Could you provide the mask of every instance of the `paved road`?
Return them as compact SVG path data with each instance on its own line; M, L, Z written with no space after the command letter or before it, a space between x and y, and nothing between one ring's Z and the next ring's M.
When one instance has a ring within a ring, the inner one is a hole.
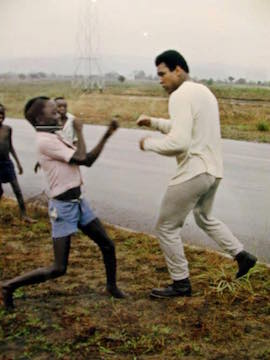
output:
M97 214L105 221L140 231L153 233L155 221L159 206L169 178L175 171L175 160L150 153L141 152L138 148L138 141L142 136L147 135L150 131L120 129L111 140L93 167L89 169L83 168L85 183L84 189L86 194ZM269 189L270 181L270 145L224 140L223 144L224 154L225 176L217 196L214 211L215 215L223 220L243 242L249 250L257 254L262 261L270 262L270 193ZM13 120L9 119L5 122L13 127L14 137L14 144L23 164L25 172L19 179L26 198L36 194L44 188L44 183L42 175L34 175L33 166L36 160L35 153L35 137L34 130L23 120ZM196 227L193 218L189 215L183 230L184 240L189 243L216 248L215 244L209 239ZM88 147L93 146L104 131L104 127L87 125L84 129ZM9 187L5 186L7 193L11 194Z

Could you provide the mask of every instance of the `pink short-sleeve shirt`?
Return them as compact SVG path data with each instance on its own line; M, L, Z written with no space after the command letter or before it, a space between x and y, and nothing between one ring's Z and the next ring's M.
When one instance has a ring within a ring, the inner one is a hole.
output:
M37 136L38 160L42 168L49 186L50 193L50 197L54 197L63 193L75 187L81 186L82 182L82 179L79 166L69 163L76 150L76 148L63 142L59 136L55 134L39 132Z

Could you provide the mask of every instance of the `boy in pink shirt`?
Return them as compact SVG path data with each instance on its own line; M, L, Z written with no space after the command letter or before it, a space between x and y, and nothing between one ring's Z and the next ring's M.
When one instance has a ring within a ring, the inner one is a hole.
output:
M56 132L59 116L55 102L46 97L37 97L29 101L25 107L25 118L33 125L37 132L37 141L39 162L44 172L50 190L49 213L52 229L52 234L55 260L51 266L37 269L26 274L2 283L2 293L6 309L13 308L13 291L22 286L40 283L64 275L67 268L71 236L79 229L99 246L102 253L106 271L107 283L106 287L109 294L116 298L125 298L124 294L116 285L116 260L114 244L107 234L99 219L95 215L86 200L82 198L81 193L82 180L79 165L84 165L87 158L87 166L91 165L98 157L108 139L118 127L117 123L113 120L98 144L91 152L87 153L82 130L83 124L75 118L74 125L78 138L77 147L65 142Z

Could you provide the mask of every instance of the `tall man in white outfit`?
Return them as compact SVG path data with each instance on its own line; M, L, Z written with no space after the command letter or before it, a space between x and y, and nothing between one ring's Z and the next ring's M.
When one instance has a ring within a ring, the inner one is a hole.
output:
M161 138L146 137L140 140L140 150L150 151L167 156L175 156L177 161L177 171L170 181L162 203L156 228L160 243L173 283L166 288L152 289L151 297L164 298L179 296L191 296L191 289L188 265L180 235L180 231L188 214L192 209L197 225L201 228L225 251L237 260L239 270L236 276L240 277L246 274L256 263L256 257L243 250L243 246L240 242L231 232L225 224L213 217L211 213L216 192L223 175L223 168L220 127L218 104L216 98L206 86L191 81L189 77L189 68L183 56L174 50L169 50L156 57L157 72L162 86L170 95L169 102L169 113L170 119L160 119L142 115L137 120L137 125L151 127L162 132L165 136Z

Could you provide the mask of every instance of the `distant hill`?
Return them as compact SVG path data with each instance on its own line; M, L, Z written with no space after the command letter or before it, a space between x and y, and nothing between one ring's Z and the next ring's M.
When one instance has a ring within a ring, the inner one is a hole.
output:
M61 75L72 75L74 72L78 63L72 55L67 54L67 56L42 58L16 58L12 59L4 58L0 59L0 73L7 72L25 73L34 72L38 72L55 73ZM270 81L270 67L261 68L242 66L235 66L218 63L194 63L190 62L191 73L193 77L204 78L224 79L232 76L235 78L245 78L249 80L255 80ZM107 55L102 57L100 63L103 73L115 71L128 77L132 75L135 70L144 70L146 74L155 74L155 68L153 59L144 57L134 56L128 56L126 57L114 55Z

